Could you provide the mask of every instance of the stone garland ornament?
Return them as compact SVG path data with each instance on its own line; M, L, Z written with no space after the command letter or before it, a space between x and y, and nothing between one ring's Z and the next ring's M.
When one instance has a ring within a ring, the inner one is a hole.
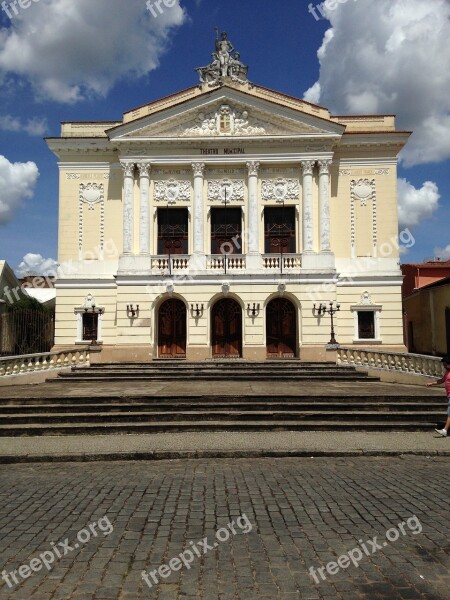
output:
M104 201L104 184L89 183L87 184L80 184L80 201L88 204L89 210L93 210L96 203Z
M244 182L243 180L236 180L225 179L221 180L208 182L208 199L211 201L218 201L225 202L225 196L227 201L239 201L244 200L245 191Z
M351 245L353 250L356 246L356 215L355 204L358 200L362 206L367 206L368 201L372 203L372 227L373 247L375 252L377 246L378 238L377 218L376 185L375 179L361 179L357 180L351 180Z
M351 186L351 190L352 198L360 200L362 205L365 206L367 205L367 201L373 200L375 192L375 180L361 179L357 181L352 179Z
M280 178L273 180L262 180L262 196L263 200L268 201L275 200L280 202L286 200L299 200L300 194L300 182L296 179L285 179Z
M154 181L154 199L158 202L165 202L190 201L192 194L192 187L190 181L179 181L172 179L165 181Z
M93 211L96 204L100 204L100 252L103 252L104 246L105 216L104 184L89 183L85 184L80 183L79 192L79 222L78 229L79 235L78 242L80 255L82 254L83 248L84 213L83 208L86 203L88 205L88 209Z

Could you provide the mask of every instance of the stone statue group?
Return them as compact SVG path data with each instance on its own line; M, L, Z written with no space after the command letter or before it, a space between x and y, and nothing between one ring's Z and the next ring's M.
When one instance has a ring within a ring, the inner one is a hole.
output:
M232 44L228 39L227 33L223 32L219 40L218 30L216 27L216 49L212 56L212 62L205 67L200 67L195 70L199 73L201 83L216 84L220 83L223 79L228 77L243 84L247 81L248 68L240 60L240 53L236 51L233 57L233 53L235 50Z

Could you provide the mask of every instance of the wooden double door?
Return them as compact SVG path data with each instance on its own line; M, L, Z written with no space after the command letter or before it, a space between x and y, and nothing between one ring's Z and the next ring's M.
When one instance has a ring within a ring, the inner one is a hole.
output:
M268 305L266 311L266 338L267 354L268 358L295 358L297 355L297 319L296 310L294 306L288 299L278 298L271 301Z
M240 358L242 355L242 310L238 303L234 300L225 298L217 302L212 309L211 323L212 331L212 355L216 358Z
M175 299L170 299L163 303L159 309L158 330L158 354L160 358L186 358L187 332L187 314L186 307L182 301Z

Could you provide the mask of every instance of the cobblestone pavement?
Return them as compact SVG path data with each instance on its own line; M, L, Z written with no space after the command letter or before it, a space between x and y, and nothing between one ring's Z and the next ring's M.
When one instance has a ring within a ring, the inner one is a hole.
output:
M20 582L11 588L1 579L0 598L17 600L110 599L288 600L292 599L385 600L410 599L439 600L449 598L450 571L449 542L449 466L446 458L409 457L405 458L354 458L203 460L126 463L78 463L0 466L0 533L1 569L12 584L14 575ZM152 574L161 582L157 586L149 575L150 588L140 577L143 570L149 573L170 562L171 566ZM39 561L30 562L46 551L44 557L53 568L49 571ZM172 559L182 554L188 568ZM360 564L357 568L350 560L348 552ZM308 570L314 566L317 583ZM10 576L24 564L37 570L24 568Z

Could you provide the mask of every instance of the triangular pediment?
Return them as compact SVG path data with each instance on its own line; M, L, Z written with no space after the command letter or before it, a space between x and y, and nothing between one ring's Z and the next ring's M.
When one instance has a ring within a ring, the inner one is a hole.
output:
M111 140L122 141L153 139L244 138L281 136L332 137L341 136L345 128L341 125L292 108L233 89L222 88L197 97L181 104L155 112L148 116L140 118L115 128L109 132Z

